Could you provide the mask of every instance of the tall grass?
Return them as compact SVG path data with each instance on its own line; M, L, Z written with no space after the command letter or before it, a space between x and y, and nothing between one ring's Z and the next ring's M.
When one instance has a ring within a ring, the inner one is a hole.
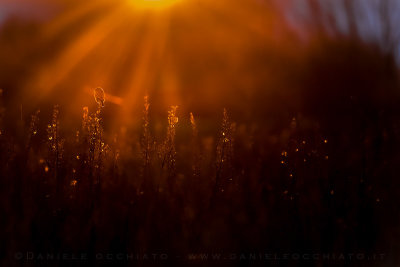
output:
M110 134L103 128L104 91L98 89L94 96L98 108L91 112L88 107L83 108L81 128L72 137L64 134L60 120L61 107L55 106L45 132L40 128L39 119L43 119L39 112L33 113L24 141L20 143L5 131L1 138L0 165L3 203L5 217L10 218L6 227L15 224L6 236L7 245L15 239L18 244L11 249L43 251L105 251L110 252L167 250L178 254L187 252L217 249L226 252L278 247L287 250L309 247L315 247L325 251L340 249L371 251L379 246L375 241L388 225L386 215L374 216L392 210L390 201L398 203L396 187L387 188L387 184L396 184L395 174L398 168L394 163L397 154L373 154L375 150L363 143L364 148L356 146L344 139L335 142L318 128L318 122L299 115L285 121L282 130L273 132L244 123L234 123L225 108L218 129L214 129L215 138L202 132L202 118L189 113L187 122L183 113L178 116L178 106L171 106L165 119L167 123L163 138L157 141L151 123L149 98L144 98L141 134L121 136ZM379 158L376 162L369 161L370 173L359 168L364 158L369 160L373 156ZM387 126L385 136L395 136L396 130ZM385 138L382 145L389 147L391 138ZM370 132L366 136L371 140L378 137ZM338 147L346 147L347 154L342 154ZM14 232L20 232L20 237L11 237ZM328 233L335 233L341 237L336 238ZM4 199L12 199L10 206ZM188 138L176 138L186 134ZM29 149L29 161L25 153ZM367 233L374 237L366 238Z
M227 110L224 108L221 128L220 135L217 142L216 155L216 170L215 183L212 196L212 203L218 193L224 193L226 189L229 185L233 178L233 164L232 166L233 150L234 132L235 124L231 123Z
M140 141L143 166L142 167L142 175L143 179L142 184L142 188L146 191L150 190L152 186L151 175L151 161L155 148L155 144L153 140L150 132L149 111L150 104L149 103L148 96L145 96L144 98L143 119L142 117L143 122L141 139Z

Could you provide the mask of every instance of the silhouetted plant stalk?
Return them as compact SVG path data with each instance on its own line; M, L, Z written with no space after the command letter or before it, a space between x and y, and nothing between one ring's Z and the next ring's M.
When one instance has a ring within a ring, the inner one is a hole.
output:
M225 191L224 186L227 180L232 180L231 174L233 151L233 140L234 124L231 123L226 109L224 107L223 113L223 117L220 135L217 142L216 155L216 171L215 182L211 200L214 201L216 196L219 192L223 193Z
M40 110L37 110L32 116L31 114L31 119L29 129L27 143L27 150L28 152L32 144L32 138L37 135L38 131L38 126Z
M194 116L192 112L190 114L190 120L192 131L192 144L191 148L192 154L192 172L193 178L198 178L200 175L200 165L201 159L200 150L200 146L198 134L198 130Z
M176 115L176 111L179 106L171 106L168 112L168 121L167 134L166 138L162 147L162 162L161 164L162 170L165 166L167 170L167 179L168 185L170 190L172 190L174 185L175 171L176 157L175 142L176 126L179 120Z
M89 160L92 172L91 174L96 179L93 184L97 185L97 190L101 189L101 172L103 165L103 159L106 148L103 138L103 131L101 115L102 109L104 107L105 99L105 94L103 88L96 88L94 92L94 97L97 104L98 104L96 112L93 114L88 116L87 124L89 136Z
M59 191L61 184L61 182L58 176L58 171L60 166L60 162L63 157L63 152L64 140L60 138L59 133L59 106L55 105L53 109L52 119L51 124L48 124L47 129L48 141L49 157L50 165L52 168L57 186L57 191Z
M113 177L118 177L119 173L118 164L120 157L120 150L116 148L115 148L113 150L113 165L112 171ZM117 145L116 138L114 138L115 147Z
M142 177L143 175L142 187L144 187L148 190L151 185L150 169L151 161L151 155L154 149L154 143L152 139L149 127L149 107L150 105L148 100L148 96L145 96L144 99L143 118L142 116L143 124L142 134L140 142L143 166L142 167Z
M88 134L89 116L89 112L88 107L83 107L82 122L82 132L83 136L87 135Z
M89 151L89 142L90 138L89 129L89 111L88 107L83 107L82 115L81 130L76 132L76 139L75 139L77 147L78 148L75 157L76 166L83 171L85 171L86 176L91 176L86 172L91 169L90 168ZM85 181L88 182L91 184L91 181Z

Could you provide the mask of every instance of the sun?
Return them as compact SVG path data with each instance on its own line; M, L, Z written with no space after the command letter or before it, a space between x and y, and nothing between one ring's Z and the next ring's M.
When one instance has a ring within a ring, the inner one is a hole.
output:
M134 6L138 8L151 9L161 9L165 8L170 7L180 1L181 0L130 0L130 1Z

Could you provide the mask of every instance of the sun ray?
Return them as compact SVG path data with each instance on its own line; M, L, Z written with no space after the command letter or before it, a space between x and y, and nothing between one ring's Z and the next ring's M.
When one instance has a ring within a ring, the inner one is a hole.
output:
M84 2L77 8L70 8L66 11L63 12L58 16L50 23L44 26L41 33L44 39L57 35L62 31L70 27L77 21L82 18L86 17L91 14L99 10L105 10L104 1L102 5L101 2L97 2L87 1L89 2Z
M132 108L141 102L141 95L146 94L152 94L155 87L157 86L155 81L160 74L160 69L165 56L165 50L168 33L168 24L169 18L168 13L164 13L163 16L153 15L147 20L147 30L146 34L141 41L138 51L140 51L134 65L131 75L132 79L128 82L129 88L124 96L124 99L129 99L129 104L125 107L129 115L132 111Z
M168 8L151 10L132 7L132 0L113 3L107 0L101 0L100 2L92 1L82 5L68 6L68 11L56 17L41 30L44 42L59 43L59 50L54 52L44 64L39 64L26 86L26 91L37 99L63 94L67 95L70 87L76 87L77 92L68 98L76 98L80 104L87 98L83 88L102 87L112 94L124 99L122 106L129 115L140 104L144 94L152 95L153 101L157 101L160 107L172 102L179 103L188 86L193 90L199 91L204 86L209 87L207 95L212 96L211 91L219 87L227 80L235 83L235 74L243 64L244 56L254 44L254 40L261 43L272 38L268 17L272 11L256 2L246 3L239 1L226 1L216 2L208 0L182 0ZM217 68L224 68L223 72L216 74Z
M29 83L39 89L41 93L40 96L42 97L55 88L59 83L63 81L67 76L81 61L87 54L103 41L106 39L109 34L123 22L123 18L121 18L118 9L117 9L101 20L94 23L89 29L78 36L75 39L65 51L57 57L57 59L40 70L33 81Z

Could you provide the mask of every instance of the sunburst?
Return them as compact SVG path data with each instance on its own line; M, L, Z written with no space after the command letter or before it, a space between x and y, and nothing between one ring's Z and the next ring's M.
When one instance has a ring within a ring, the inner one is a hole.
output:
M127 0L123 1L95 0L71 5L41 27L41 31L37 38L40 40L32 50L50 50L55 52L35 66L26 85L26 98L32 101L43 99L73 103L71 110L78 110L76 105L86 106L88 101L92 101L92 90L97 87L102 87L109 96L109 103L121 104L123 114L131 114L136 107L140 106L144 94L149 95L152 99L153 106L162 108L173 104L182 105L184 93L205 91L202 95L208 101L214 101L215 94L222 94L222 90L229 87L238 77L235 72L243 60L246 51L252 46L263 43L271 36L268 16L272 13L260 7L256 0L243 1L183 0Z

